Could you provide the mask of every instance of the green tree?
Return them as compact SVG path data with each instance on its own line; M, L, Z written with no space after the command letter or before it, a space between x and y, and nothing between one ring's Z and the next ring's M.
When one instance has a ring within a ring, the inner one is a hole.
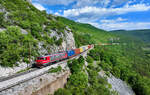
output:
M89 63L93 63L93 58L89 56L87 56L86 61Z
M4 26L3 25L4 19L4 13L1 13L0 11L0 27Z
M27 21L22 21L20 22L20 26L25 29L30 29L31 26L30 21L26 20Z
M55 42L57 46L60 46L62 44L63 40L61 37L60 39Z
M67 88L73 90L81 90L86 88L88 83L88 76L83 72L77 72L79 73L75 73L71 75L69 79L67 84Z

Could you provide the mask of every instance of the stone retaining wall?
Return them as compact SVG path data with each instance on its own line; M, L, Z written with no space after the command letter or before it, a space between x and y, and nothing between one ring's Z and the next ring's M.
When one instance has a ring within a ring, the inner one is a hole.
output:
M43 75L30 80L15 86L2 92L0 92L0 95L44 95L53 94L57 89L61 88L65 87L64 86L67 82L67 78L69 77L70 73L70 71L69 70L65 70L67 71L63 71L58 73L48 73Z

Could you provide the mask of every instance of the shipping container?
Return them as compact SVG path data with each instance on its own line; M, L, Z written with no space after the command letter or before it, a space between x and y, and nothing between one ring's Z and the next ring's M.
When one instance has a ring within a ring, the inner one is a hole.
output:
M91 47L91 45L88 45L88 49L92 48Z
M88 50L88 46L85 46L86 50Z
M86 50L86 46L84 46L80 47L83 49L84 52Z
M83 52L84 51L86 50L85 46L81 48L83 48Z
M82 48L78 48L80 49L80 53L84 52L83 51L83 48L81 47Z
M78 48L73 50L75 51L75 55L81 54L80 53L80 49Z
M75 51L73 50L69 50L68 52L67 50L68 57L73 57L75 55Z

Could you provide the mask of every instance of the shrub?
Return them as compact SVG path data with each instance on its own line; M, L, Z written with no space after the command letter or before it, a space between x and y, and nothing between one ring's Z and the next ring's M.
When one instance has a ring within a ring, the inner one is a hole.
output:
M80 56L78 59L79 64L82 64L83 67L84 61L84 60L83 56Z
M31 26L29 21L21 21L20 24L21 27L25 29L30 29L30 25Z
M78 60L74 59L71 64L70 69L72 73L80 72L82 68L81 68L79 63Z
M100 60L100 55L97 50L93 49L95 50L91 50L88 55L92 57L93 59L97 61Z
M58 46L60 46L62 44L63 40L62 38L61 38L54 43Z
M23 61L27 63L28 65L29 63L29 59L28 58L24 58Z
M59 66L56 68L52 68L47 72L50 73L54 73L59 72L63 69L61 68L63 67Z
M77 72L79 73L75 73L71 75L68 81L67 86L69 89L70 87L70 86L75 90L74 88L78 87L79 89L83 89L87 87L88 81L88 75L87 77L86 73L82 72Z
M2 27L4 19L4 13L1 13L0 11L0 27Z
M89 63L93 63L93 58L89 56L87 56L86 61Z
M36 41L35 43L34 40L33 41L31 34L30 37L28 33L28 36L26 35L21 34L20 28L19 27L11 26L6 28L8 29L7 30L3 32L0 33L0 56L1 54L0 58L1 62L0 60L0 65L8 67L10 66L12 67L18 65L14 63L21 61L21 57L24 57L24 61L28 63L28 60L27 60L29 53L29 47L28 41L29 41L33 42L29 44L32 46L32 45L36 45ZM35 49L31 52L31 56L35 56L37 53L36 48L33 48ZM27 41L28 43L26 43Z
M54 95L72 95L70 91L66 89L60 88L56 91L55 91Z

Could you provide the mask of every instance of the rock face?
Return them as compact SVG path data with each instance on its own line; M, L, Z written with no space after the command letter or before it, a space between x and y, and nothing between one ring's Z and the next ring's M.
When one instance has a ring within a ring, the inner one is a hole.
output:
M58 35L57 31L51 30L51 33L48 35L51 37L56 37L56 41L57 40L61 38L63 39L63 41L61 45L60 46L54 45L49 45L51 46L47 45L47 46L51 48L44 48L43 45L44 43L43 42L39 42L38 44L39 52L41 55L52 54L58 52L64 51L72 49L73 49L77 48L75 46L75 41L72 31L71 33L71 29L67 28L68 29L64 30L64 35L63 33L59 34ZM50 53L47 51L50 50Z
M27 66L27 64L23 62L18 64L20 66L16 67L12 67L14 68L9 67L5 68L6 67L1 67L0 65L0 77L5 77L13 74L21 70L26 68Z
M135 95L131 88L131 87L128 86L125 82L120 79L118 79L111 75L108 79L108 83L109 83L112 85L112 89L116 91L121 95Z
M66 42L64 46L62 43L63 48L72 49L77 48L75 46L75 42L74 37L72 33L72 32L69 31L69 33L66 29L65 32L65 36L66 34L65 38L65 42Z
M5 31L3 30L7 30L4 28L0 28L0 32Z
M110 76L109 77L105 75L105 73L106 72L102 71L98 73L100 74L99 75L102 77L106 77L108 82L108 83L112 85L112 90L118 92L119 95L135 95L135 94L130 86L128 86L125 82L120 79L115 78L114 76L110 74Z
M5 10L0 4L0 12L5 12Z
M55 91L60 88L63 88L64 86L67 82L67 78L68 78L70 74L69 70L68 72L65 72L58 76L57 74L58 77L56 77L56 80L54 80L48 84L46 80L44 83L44 80L42 84L43 86L45 83L45 86L38 90L32 93L31 95L43 95L54 94ZM43 79L45 80L47 79Z

